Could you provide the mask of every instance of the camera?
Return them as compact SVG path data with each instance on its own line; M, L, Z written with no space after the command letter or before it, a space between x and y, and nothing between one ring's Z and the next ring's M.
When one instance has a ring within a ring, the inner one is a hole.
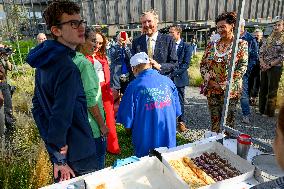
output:
M13 50L9 47L0 47L0 55L4 55L8 56L12 54L13 52Z

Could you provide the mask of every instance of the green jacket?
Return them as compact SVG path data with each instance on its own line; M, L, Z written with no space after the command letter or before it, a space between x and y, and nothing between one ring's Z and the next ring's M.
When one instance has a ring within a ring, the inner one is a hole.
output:
M92 107L98 104L99 108L105 122L105 113L103 108L102 99L102 95L98 77L93 65L92 64L82 53L76 52L76 56L72 59L77 66L80 71L81 75L82 82L83 84L87 102L87 108ZM90 112L89 110L88 112L88 119L92 129L94 138L97 138L101 136L99 126L94 118Z

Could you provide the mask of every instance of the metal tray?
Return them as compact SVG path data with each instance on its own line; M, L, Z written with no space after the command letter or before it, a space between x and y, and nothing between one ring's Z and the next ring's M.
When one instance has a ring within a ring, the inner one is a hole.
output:
M253 156L252 163L255 167L256 167L254 175L256 180L262 183L263 182L265 182L276 179L279 177L283 177L284 175L284 173L278 165L276 161L275 156L274 154L262 154L254 157Z

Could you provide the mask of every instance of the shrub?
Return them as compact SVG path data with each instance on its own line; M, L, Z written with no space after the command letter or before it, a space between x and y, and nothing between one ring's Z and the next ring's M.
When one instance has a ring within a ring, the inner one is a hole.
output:
M190 68L189 66L188 72L190 79L190 86L198 87L202 84L203 80L200 73L199 69L201 60L202 58L203 52L198 52L197 54L193 56L190 63Z
M17 41L10 43L12 42L6 42L5 44L12 47L12 48L14 52L11 58L11 59L16 65L20 65L24 63L27 55L31 48L35 47L36 45L36 44L35 40L29 39L31 40L20 40L18 45Z

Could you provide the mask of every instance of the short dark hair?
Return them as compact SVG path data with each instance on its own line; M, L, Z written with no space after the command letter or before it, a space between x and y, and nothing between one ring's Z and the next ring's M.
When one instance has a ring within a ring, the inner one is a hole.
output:
M46 24L49 30L52 26L55 26L59 24L61 20L63 13L65 13L69 15L79 14L80 12L80 8L76 3L66 0L61 1L57 0L48 5L48 6L44 11L43 16L45 20Z
M234 25L235 26L237 18L237 16L236 12L226 12L222 13L223 14L217 16L215 20L215 22L216 26L218 22L223 21L227 21L225 22L231 25Z
M180 33L182 33L182 28L181 27L177 25L172 25L174 26L170 26L170 28L174 28L174 30Z
M85 39L86 39L90 37L90 33L93 32L95 32L95 29L94 28L90 26L86 26L85 29L85 35L84 33Z

